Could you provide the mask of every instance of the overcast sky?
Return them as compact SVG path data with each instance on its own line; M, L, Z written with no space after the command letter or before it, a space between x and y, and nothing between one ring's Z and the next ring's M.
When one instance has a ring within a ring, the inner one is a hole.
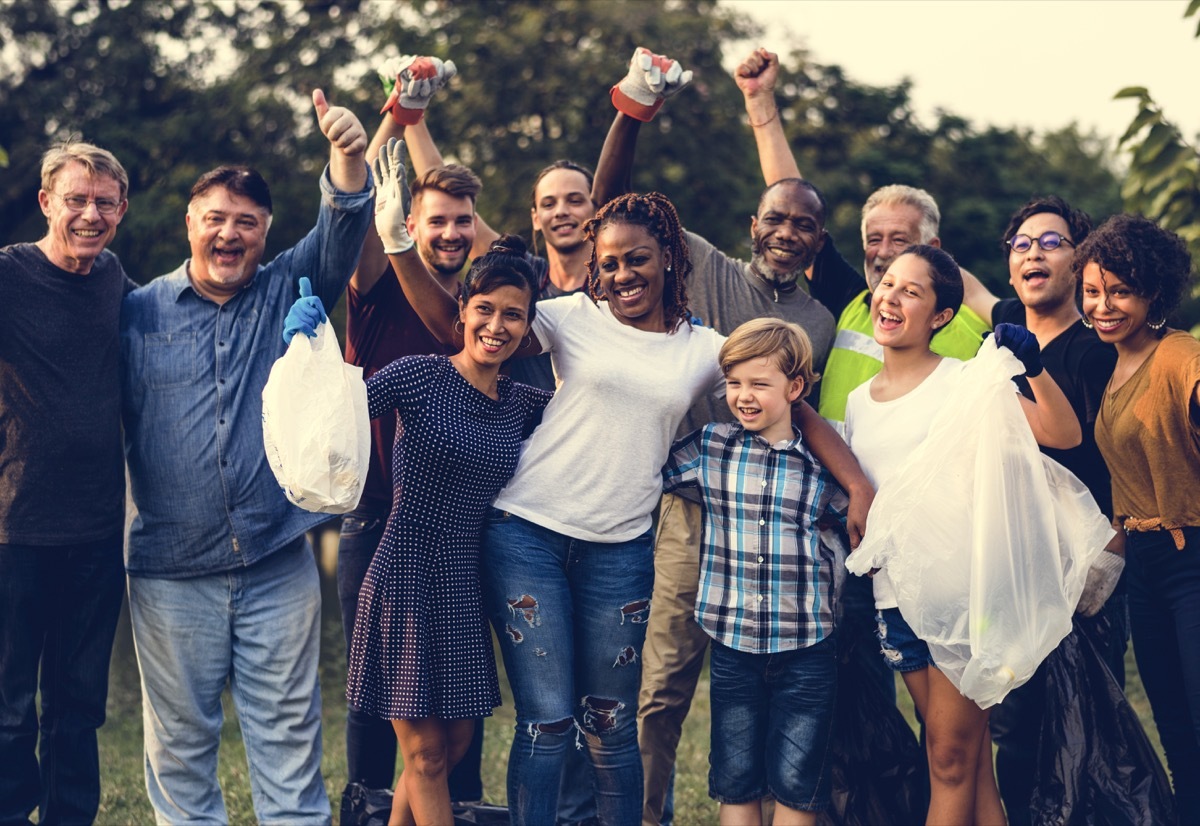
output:
M761 45L783 54L805 46L815 62L841 65L851 79L877 86L892 85L907 76L913 81L912 96L917 114L929 125L938 106L974 121L974 125L1021 126L1043 131L1077 122L1085 132L1090 127L1116 141L1137 111L1135 101L1113 101L1113 94L1127 86L1145 86L1189 140L1200 132L1200 40L1194 37L1198 18L1183 19L1188 0L723 0L748 14L765 27Z

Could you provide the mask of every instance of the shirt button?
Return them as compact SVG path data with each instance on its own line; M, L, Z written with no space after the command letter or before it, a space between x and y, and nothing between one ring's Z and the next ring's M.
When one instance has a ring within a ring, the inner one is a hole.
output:
M221 378L217 380L220 385L224 385L225 383L225 379Z
M762 488L767 486L767 482L768 481L764 480L761 483Z
M757 559L760 563L764 561L764 558L761 556L760 555Z
M219 424L221 425L225 425L225 418L224 420L223 418L219 420Z
M763 596L758 594L757 599L760 603L763 599Z
M226 346L226 342L222 341L220 341L218 345L222 347Z
M765 525L765 519L760 519L758 524L761 525L759 526Z

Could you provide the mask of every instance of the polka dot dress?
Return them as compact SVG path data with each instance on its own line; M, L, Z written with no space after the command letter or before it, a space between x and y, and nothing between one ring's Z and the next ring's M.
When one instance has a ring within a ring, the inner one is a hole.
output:
M398 359L372 376L367 385L371 417L397 412L401 423L393 451L394 494L391 515L361 588L351 650L347 694L350 704L365 713L388 719L460 719L489 716L501 700L488 626L482 610L479 576L479 551L482 526L490 504L516 468L522 437L538 419L551 394L499 377L499 400L490 399L467 382L445 356L415 356Z

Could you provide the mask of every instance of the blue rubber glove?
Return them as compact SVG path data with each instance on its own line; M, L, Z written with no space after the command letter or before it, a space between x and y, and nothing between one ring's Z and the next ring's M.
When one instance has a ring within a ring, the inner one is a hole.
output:
M997 346L1007 347L1025 367L1025 374L1027 378L1032 378L1041 374L1044 369L1040 353L1040 347L1035 335L1020 325L1005 323L996 325L994 333Z
M327 316L320 298L312 294L311 283L309 277L301 277L299 281L300 297L291 307L286 317L283 333L283 340L289 345L296 332L302 332L310 338L316 338L316 326L327 321Z

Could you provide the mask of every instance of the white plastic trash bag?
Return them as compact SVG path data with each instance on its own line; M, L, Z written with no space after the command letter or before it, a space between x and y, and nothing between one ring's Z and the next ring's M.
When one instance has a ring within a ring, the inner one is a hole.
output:
M929 645L935 664L965 696L987 709L1030 678L1040 663L1071 630L1071 619L1093 560L1115 533L1082 482L1062 466L1040 454L1009 377L1022 373L1020 361L989 337L973 360L963 366L960 380L932 420L928 437L878 492L868 516L866 537L846 563L851 573L864 574L874 567L885 568L895 589L900 611L917 635Z
M295 334L285 354L275 362L263 391L263 434L267 457L276 478L289 500L307 511L335 514L347 513L357 507L365 483L370 455L370 433L367 397L361 368L345 363L330 323L319 324L316 338Z

